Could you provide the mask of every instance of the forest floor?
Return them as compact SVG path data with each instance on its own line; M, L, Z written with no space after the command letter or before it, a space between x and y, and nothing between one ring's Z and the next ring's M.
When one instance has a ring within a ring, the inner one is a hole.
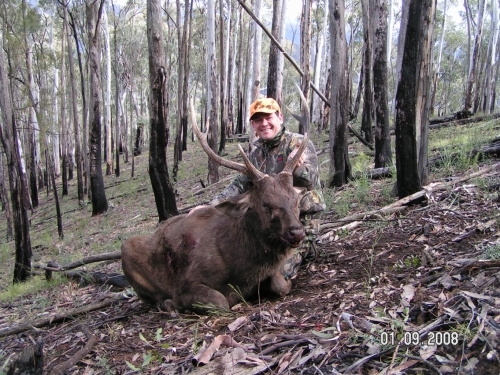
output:
M352 214L376 210L398 200L389 195L396 178L373 180L364 177L336 191L324 189L328 207L324 214L317 256L303 263L289 296L240 303L230 311L217 311L205 316L183 313L175 317L148 307L129 291L107 286L72 282L58 276L49 284L41 272L24 286L9 286L12 275L13 242L1 244L0 260L4 266L0 280L0 369L24 349L42 343L46 374L57 373L57 365L75 358L66 374L246 374L500 374L500 204L499 199L500 168L497 159L469 160L464 156L458 161L445 161L431 172L425 201L395 213L366 216L344 222L342 218ZM32 215L32 237L35 264L45 265L51 259L63 265L89 255L118 251L123 240L135 234L154 232L157 222L154 200L147 172L147 153L136 158L136 176L130 179L130 164L123 164L121 177L105 176L106 191L111 207L106 215L90 218L90 207L78 208L75 181L70 184L70 196L63 198L64 240L58 239L52 195L40 194L41 204ZM204 190L199 183L206 178L206 160L196 144L184 156L176 186L179 209L186 211L194 205L204 203L231 180L232 173L221 168L223 182ZM434 135L431 156L450 154L452 150L468 151L478 145L476 141L460 144L455 127ZM490 140L500 134L500 120L471 125L468 134L488 133ZM87 270L121 273L121 263L117 261L87 266ZM78 316L73 310L101 302L104 307ZM4 334L10 329L27 324L28 328L43 319L48 323L13 334ZM350 147L358 159L361 145L355 142ZM439 145L440 139L458 141L450 147ZM316 135L315 142L319 152L324 140ZM326 156L320 152L320 162L324 174ZM236 155L234 144L228 144L228 155ZM488 171L475 178L466 179L479 171ZM351 223L339 231L335 226ZM0 231L6 226L2 217Z

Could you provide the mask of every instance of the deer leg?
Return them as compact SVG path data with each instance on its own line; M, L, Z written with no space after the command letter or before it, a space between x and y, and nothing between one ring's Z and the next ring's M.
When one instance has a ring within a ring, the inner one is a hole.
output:
M211 308L215 308L229 310L230 307L228 301L224 295L216 290L202 284L196 284L187 289L183 289L181 294L176 297L177 306L197 311L205 312Z

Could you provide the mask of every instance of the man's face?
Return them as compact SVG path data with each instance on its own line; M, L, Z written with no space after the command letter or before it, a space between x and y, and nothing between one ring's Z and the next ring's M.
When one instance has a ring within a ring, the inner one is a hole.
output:
M283 114L275 112L270 114L266 113L257 113L252 117L251 123L256 133L262 140L266 141L272 139L281 131L283 122Z

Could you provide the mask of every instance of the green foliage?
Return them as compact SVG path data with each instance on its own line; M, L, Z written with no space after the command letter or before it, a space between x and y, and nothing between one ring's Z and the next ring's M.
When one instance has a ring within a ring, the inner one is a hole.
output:
M142 333L139 333L140 340L144 342L146 346L152 348L152 349L142 353L142 365L136 366L128 361L125 361L128 367L135 372L147 370L148 366L152 363L161 363L162 359L162 356L160 352L161 349L167 349L171 346L167 343L161 343L165 339L162 335L163 328L158 328L155 332L151 340L146 339Z
M484 244L476 245L476 249L480 250L482 252L481 257L483 259L496 260L500 259L500 243L491 243L489 244Z

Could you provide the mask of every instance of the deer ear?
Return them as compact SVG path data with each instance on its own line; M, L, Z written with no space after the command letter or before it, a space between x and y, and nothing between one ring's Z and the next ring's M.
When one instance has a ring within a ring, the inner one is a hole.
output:
M249 195L245 193L232 198L215 206L214 208L228 216L234 218L238 218L244 215L249 208L250 208L250 204Z

